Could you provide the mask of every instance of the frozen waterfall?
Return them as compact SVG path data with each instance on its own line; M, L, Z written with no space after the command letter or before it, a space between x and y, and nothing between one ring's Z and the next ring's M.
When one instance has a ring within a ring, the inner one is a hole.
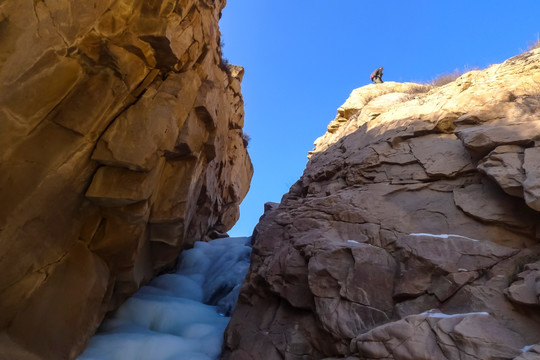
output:
M229 317L235 305L242 281L248 269L251 251L250 238L224 238L206 242L196 242L193 248L182 252L176 273L160 275L148 285L143 287L132 297L125 302L113 316L105 321L91 340L87 349L79 356L78 360L216 360L221 352L224 331L229 321Z

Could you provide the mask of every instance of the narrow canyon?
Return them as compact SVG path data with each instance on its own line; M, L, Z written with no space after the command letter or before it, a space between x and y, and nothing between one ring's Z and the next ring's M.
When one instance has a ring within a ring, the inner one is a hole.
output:
M266 203L247 250L246 240L225 239L240 215L239 206L249 190L254 168L247 150L249 138L244 132L244 106L241 85L244 69L223 59L219 22L226 0L181 0L9 1L0 2L0 303L0 360L44 360L77 359L105 319L117 319L114 311L154 290L137 291L162 275L179 274L189 251L214 246L226 254L228 240L239 245L242 261L252 253L249 271L234 293L240 295L229 323L216 319L225 330L221 357L226 360L440 360L540 360L540 49L533 49L482 70L469 71L446 85L388 82L355 88L310 152L304 173L279 203Z

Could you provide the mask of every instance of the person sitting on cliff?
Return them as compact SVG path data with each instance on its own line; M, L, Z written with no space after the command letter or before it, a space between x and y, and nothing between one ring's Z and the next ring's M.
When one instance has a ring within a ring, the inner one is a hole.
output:
M382 79L383 73L383 67L380 67L374 71L371 75L370 78L373 83L383 83Z

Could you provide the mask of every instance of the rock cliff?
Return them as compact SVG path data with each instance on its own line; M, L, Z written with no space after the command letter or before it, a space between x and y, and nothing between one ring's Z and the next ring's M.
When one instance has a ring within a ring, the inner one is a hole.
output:
M239 219L238 206L248 190L253 171L243 134L243 102L240 90L243 68L228 65L222 61L218 21L226 0L99 0L91 1L59 0L55 1L7 0L0 4L0 223L0 359L72 359L80 352L106 312L113 309L140 286L172 263L180 251L198 240L220 237Z
M225 359L394 359L398 360L481 359L539 359L540 353L540 71L540 48L480 71L471 71L445 86L434 88L417 84L388 82L355 89L328 127L328 132L317 140L303 175L278 204L270 204L254 232L252 263L226 334Z

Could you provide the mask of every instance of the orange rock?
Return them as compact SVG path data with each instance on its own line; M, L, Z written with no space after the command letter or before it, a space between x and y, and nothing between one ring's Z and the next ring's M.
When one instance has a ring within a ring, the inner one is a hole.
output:
M86 3L62 0L53 2L7 2L0 5L3 14L0 65L0 232L0 358L72 359L81 351L107 311L112 310L161 269L170 265L181 250L198 240L206 240L227 232L238 218L238 208L249 187L253 170L246 148L242 145L243 107L240 86L243 70L225 71L221 63L218 21L224 2L196 0L140 2L100 0Z

